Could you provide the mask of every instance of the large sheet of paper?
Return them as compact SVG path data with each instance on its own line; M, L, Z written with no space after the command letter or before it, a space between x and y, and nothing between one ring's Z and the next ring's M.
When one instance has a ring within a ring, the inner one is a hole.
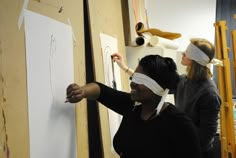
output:
M66 95L66 87L74 81L73 51L72 30L70 26L59 22L49 18L27 10L24 11L25 28L26 51L27 71L28 101L29 124L30 146L30 158L76 158L75 109L75 104L66 104L64 103Z
M108 35L104 34L101 33L100 36L101 44L103 55L104 71L105 83L106 85L118 90L121 90L121 86L120 69L116 63L112 62L112 60L111 55L116 52L118 52L118 44L117 39ZM121 116L111 110L108 111L109 116L110 130L111 138L111 142L113 145L112 141L115 134L119 127L121 120ZM111 149L114 150L113 146L112 145Z

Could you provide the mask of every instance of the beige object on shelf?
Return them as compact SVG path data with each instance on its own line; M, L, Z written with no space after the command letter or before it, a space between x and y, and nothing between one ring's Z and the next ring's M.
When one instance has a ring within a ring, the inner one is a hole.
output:
M142 35L137 37L135 41L138 46L147 46L149 43L152 36L152 34L147 32L148 33L142 33Z
M175 49L175 50L179 48L179 44L172 40L167 39L154 35L153 37L152 35L149 41L150 46L157 46L158 44L162 45L166 48L171 49Z
M163 31L155 28L145 29L144 24L140 22L138 22L135 27L137 34L140 35L143 33L149 32L150 33L153 35L159 36L164 38L172 40L181 37L181 34L180 33L170 32Z

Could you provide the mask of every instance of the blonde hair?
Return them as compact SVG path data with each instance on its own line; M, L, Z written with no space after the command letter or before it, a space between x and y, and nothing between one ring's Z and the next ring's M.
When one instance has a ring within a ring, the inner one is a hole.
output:
M198 80L196 81L208 79L212 77L212 74L210 70L207 66L203 66L197 63L196 61L192 60L192 62L191 66L188 66L187 69L187 75L189 79L194 80ZM208 56L210 60L209 62L214 58L215 52L215 48L213 44L207 40L206 39L198 38L194 38L190 40L190 42L200 49Z

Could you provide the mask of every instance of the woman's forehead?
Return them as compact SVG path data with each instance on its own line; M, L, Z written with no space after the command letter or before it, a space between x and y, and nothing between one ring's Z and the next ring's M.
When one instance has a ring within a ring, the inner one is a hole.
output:
M138 65L135 70L135 72L141 73L145 74L142 66L140 65Z

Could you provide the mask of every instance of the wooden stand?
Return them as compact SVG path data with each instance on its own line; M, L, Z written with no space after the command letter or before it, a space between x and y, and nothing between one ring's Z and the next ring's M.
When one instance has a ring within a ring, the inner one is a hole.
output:
M221 157L224 158L235 158L235 145L234 124L233 107L232 92L232 88L230 70L230 61L228 57L229 48L227 47L226 32L227 28L226 23L226 21L219 21L214 24L215 28L216 44L216 49L217 57L218 59L223 61L223 67L218 67L217 75L218 77L218 86L220 95L222 99L222 103L220 113L220 127L221 131L220 135L221 145Z

